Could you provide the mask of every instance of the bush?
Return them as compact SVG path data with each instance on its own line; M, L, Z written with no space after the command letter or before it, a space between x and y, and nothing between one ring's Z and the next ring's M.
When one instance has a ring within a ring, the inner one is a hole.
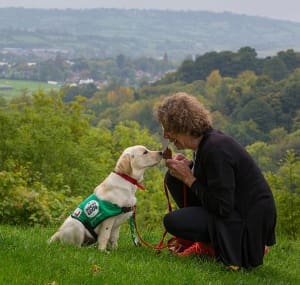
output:
M39 181L35 180L39 175L38 172L33 176L29 164L26 167L22 166L16 167L10 171L0 171L0 187L2 191L0 193L0 221L2 224L25 225L47 225L56 223L66 217L75 206L81 201L81 197L74 197L70 196L70 191L69 187L65 186L60 187L59 183L56 185L61 189L52 189L51 191Z
M291 193L287 191L283 190L274 190L274 194L277 207L278 217L278 231L284 235L288 236L289 238L296 239L300 236L300 195L295 193Z
M286 155L277 173L275 174L270 172L265 175L272 189L275 199L277 210L278 217L277 222L277 231L293 239L297 239L300 234L300 165L300 161L295 152L293 151L287 151Z

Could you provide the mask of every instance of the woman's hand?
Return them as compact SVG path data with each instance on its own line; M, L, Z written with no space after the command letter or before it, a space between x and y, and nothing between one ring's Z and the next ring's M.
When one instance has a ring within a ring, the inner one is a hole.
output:
M196 179L193 175L191 170L189 166L191 162L184 155L180 154L176 154L173 159L167 159L166 161L166 165L169 169L170 174L180 180L188 186L190 187Z
M176 160L184 162L187 166L190 166L192 162L188 159L182 154L180 153L178 153L174 155L173 160Z

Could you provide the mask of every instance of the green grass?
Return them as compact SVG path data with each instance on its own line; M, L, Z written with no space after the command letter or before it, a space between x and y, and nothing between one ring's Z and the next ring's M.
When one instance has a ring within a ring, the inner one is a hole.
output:
M0 79L0 97L10 98L13 96L18 96L24 94L24 92L30 94L39 90L48 91L52 90L56 90L60 88L58 85L53 85L43 82L30 81L20 80L12 80ZM8 90L4 89L2 91L1 86L10 86L13 88Z
M47 240L55 230L51 228L27 228L7 226L0 226L0 284L16 285L38 285L42 284L63 285L105 284L110 285L120 284L147 285L164 284L176 285L211 284L215 285L222 284L234 285L241 284L270 284L295 285L300 284L300 245L298 241L279 240L277 243L265 257L264 265L252 270L243 270L236 272L227 271L225 266L214 261L191 257L181 258L164 251L160 254L154 253L151 249L144 247L135 248L131 241L128 224L123 225L118 249L108 254L99 252L94 246L87 247L79 249L69 245L55 244L47 244ZM144 238L151 242L151 238L158 242L161 232L155 235L150 234Z

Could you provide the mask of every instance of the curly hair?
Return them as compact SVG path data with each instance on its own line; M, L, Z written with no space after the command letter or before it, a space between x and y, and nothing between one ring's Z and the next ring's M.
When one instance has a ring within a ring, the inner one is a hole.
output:
M188 134L197 137L201 136L205 131L211 127L212 123L210 114L196 98L188 94L183 92L179 92L165 98L158 108L156 112L156 116L158 120L162 125L167 132L172 132L180 134Z

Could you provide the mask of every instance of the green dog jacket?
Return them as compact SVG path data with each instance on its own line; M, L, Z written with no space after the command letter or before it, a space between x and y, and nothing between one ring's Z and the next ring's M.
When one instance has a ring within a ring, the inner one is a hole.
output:
M122 208L117 205L107 201L99 199L94 193L88 197L80 204L71 215L74 218L78 220L83 223L87 227L93 229L98 226L101 222L110 217L118 215L133 210L133 207L126 207Z

